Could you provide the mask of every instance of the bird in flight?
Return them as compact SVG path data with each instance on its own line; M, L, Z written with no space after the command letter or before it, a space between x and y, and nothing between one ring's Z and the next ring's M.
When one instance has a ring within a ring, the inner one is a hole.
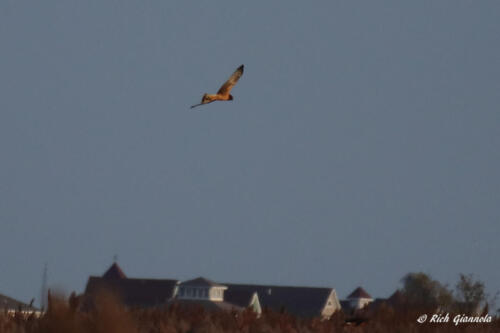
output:
M244 65L240 65L235 71L225 83L224 83L216 94L210 94L206 93L203 95L201 103L191 106L191 108L210 103L216 101L228 101L233 100L233 96L230 93L231 90L238 81L242 75L244 71Z

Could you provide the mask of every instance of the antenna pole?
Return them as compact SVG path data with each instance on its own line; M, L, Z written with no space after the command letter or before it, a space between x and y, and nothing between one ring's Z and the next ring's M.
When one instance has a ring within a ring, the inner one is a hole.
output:
M42 311L46 309L47 305L47 293L48 273L48 266L47 261L44 265L43 273L42 278L41 294L40 303L40 307Z

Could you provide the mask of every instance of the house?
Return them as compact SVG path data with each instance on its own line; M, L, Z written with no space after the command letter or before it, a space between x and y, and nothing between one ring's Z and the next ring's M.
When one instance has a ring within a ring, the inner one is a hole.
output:
M357 287L352 293L348 295L346 300L341 301L342 310L347 314L351 314L366 307L366 306L375 300L361 287Z
M254 293L258 295L259 305L262 309L269 309L278 312L284 312L301 317L316 317L329 318L335 311L340 310L340 305L335 290L331 288L283 286L267 285L241 284L224 283L228 288L226 292L229 295L238 295L238 293L250 295Z
M108 269L101 277L95 276L90 276L84 293L84 299L90 300L101 291L105 290L114 293L127 307L152 307L175 304L186 305L201 305L204 309L215 310L234 310L239 311L249 308L259 315L264 309L285 312L302 317L317 317L328 318L341 307L335 290L331 288L282 286L224 283L218 283L202 277L182 282L174 279L140 279L127 277L116 262Z
M36 316L41 316L41 311L30 304L34 301L29 304L24 303L7 296L0 294L0 312L6 313L12 315L19 313L25 315L30 315L32 314Z
M373 298L361 287L357 287L347 298L347 302L348 300L350 304L353 309L358 310L363 308L370 303L373 302Z

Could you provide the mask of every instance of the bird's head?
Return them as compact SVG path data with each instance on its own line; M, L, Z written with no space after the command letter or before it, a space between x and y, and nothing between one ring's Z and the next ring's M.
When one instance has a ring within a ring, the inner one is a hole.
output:
M229 98L229 100L233 100L233 97L230 93Z
M205 103L210 102L210 98L209 98L207 93L205 93L202 98L202 103Z

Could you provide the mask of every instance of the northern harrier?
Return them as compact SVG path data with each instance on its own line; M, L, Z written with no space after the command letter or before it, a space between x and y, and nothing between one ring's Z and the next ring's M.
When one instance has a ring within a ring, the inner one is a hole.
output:
M226 82L224 83L216 94L208 94L206 93L203 95L201 103L191 106L191 108L202 105L210 103L218 100L221 101L226 101L233 100L233 96L230 93L231 90L238 81L242 75L244 70L244 65L242 65L236 69L236 70Z

